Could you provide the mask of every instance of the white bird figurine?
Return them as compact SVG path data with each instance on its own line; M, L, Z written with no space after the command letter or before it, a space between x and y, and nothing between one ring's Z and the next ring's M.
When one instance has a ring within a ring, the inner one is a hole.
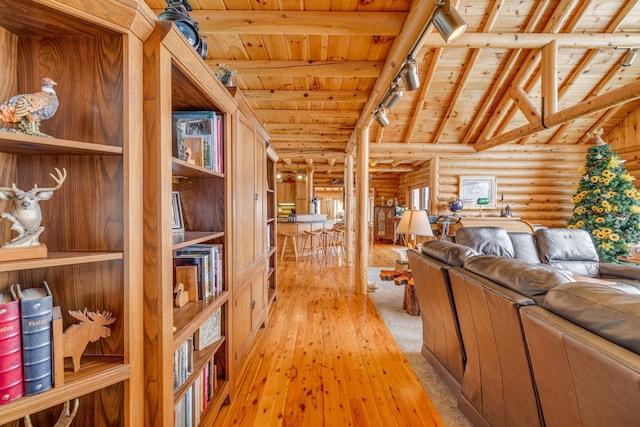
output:
M57 83L50 78L46 77L42 79L42 87L40 92L16 95L7 100L0 105L0 120L10 123L19 123L19 132L29 135L44 137L51 137L39 131L41 121L51 118L57 111L59 103L54 87Z

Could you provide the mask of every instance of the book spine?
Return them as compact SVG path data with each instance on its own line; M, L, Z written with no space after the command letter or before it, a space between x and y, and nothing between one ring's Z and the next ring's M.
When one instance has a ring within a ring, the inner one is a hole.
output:
M13 401L24 394L23 389L22 360L20 317L19 301L12 301L6 303L0 304L0 405Z
M24 395L31 395L40 393L51 388L53 379L52 358L52 343L51 339L52 329L52 296L49 295L33 299L21 299L23 363Z

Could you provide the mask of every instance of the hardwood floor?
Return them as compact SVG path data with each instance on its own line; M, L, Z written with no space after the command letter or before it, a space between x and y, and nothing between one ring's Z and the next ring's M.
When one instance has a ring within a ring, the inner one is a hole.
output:
M443 425L428 397L392 336L368 297L354 294L353 271L341 264L337 255L324 260L283 261L279 267L279 291L277 300L271 310L268 325L259 333L256 344L250 353L231 404L224 407L217 419L216 426L422 426L439 426ZM384 246L374 245L371 255L372 263L395 261L397 255Z

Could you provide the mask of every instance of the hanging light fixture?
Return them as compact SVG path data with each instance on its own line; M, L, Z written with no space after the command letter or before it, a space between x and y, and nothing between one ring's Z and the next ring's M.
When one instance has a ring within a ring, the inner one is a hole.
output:
M420 82L418 74L418 67L416 62L413 58L411 52L405 61L402 66L398 74L402 82L404 90L409 91L417 90L420 86Z
M621 66L626 67L631 66L635 60L637 55L637 48L628 48L627 54L626 54L621 63Z
M396 77L388 91L385 94L381 102L383 106L390 110L394 108L400 100L403 94L402 87L397 83L398 78Z
M386 114L385 108L384 108L381 103L376 110L374 114L374 118L377 123L382 127L385 127L389 125L389 120Z
M432 20L433 24L447 44L454 41L463 34L467 27L467 25L464 20L454 7L450 5L450 0L445 0L444 3L438 4L434 12Z

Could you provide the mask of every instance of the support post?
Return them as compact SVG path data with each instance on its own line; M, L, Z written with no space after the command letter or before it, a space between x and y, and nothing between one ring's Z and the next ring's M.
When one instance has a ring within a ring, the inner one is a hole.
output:
M357 145L357 175L356 179L357 185L356 189L357 201L355 218L357 218L356 225L356 251L355 292L358 294L367 294L367 286L368 248L369 228L367 218L367 205L369 190L368 182L369 160L369 126L360 128L357 134L358 138Z
M345 194L345 252L346 264L348 267L352 267L354 262L354 253L353 249L354 235L354 187L353 183L354 177L354 169L353 171L354 162L353 155L347 154L345 157L345 165L344 178L345 184L344 188Z

